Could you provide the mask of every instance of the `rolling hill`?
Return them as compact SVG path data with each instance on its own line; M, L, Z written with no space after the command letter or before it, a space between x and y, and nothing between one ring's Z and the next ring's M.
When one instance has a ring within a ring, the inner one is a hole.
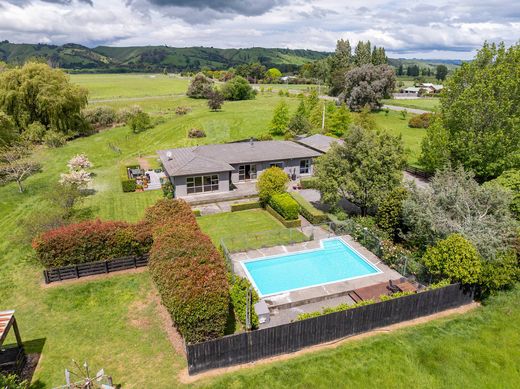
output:
M91 48L76 44L66 44L61 46L42 44L15 44L4 40L0 45L0 60L13 64L20 64L31 58L40 58L55 66L71 70L89 72L152 72L161 71L165 68L169 71L196 70L206 67L213 69L226 69L230 67L252 62L259 62L268 67L275 66L284 72L294 70L305 63L326 57L330 53L307 50L297 50L274 48L223 49L203 47L195 47L177 48L165 46L125 47L114 47L102 46Z

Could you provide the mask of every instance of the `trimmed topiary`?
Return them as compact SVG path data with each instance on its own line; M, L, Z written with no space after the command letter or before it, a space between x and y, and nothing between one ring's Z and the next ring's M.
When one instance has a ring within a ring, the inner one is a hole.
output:
M287 220L294 220L298 219L299 211L299 206L297 202L287 193L281 194L276 194L272 196L269 201L269 205Z

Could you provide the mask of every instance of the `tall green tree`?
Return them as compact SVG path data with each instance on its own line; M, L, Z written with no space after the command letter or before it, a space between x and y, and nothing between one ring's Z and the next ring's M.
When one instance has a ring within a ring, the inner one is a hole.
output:
M485 43L473 61L466 62L447 79L441 99L441 108L444 127L448 132L450 159L454 164L459 164L474 172L478 180L487 180L499 176L503 171L520 166L520 42L507 49L503 43L498 45Z
M402 178L402 169L405 164L403 145L401 138L392 136L385 132L378 132L361 128L354 125L350 130L343 145L334 144L331 150L316 160L314 173L317 178L317 188L321 191L323 201L334 208L342 198L346 198L359 206L363 215L366 215L369 209L378 205L388 192L400 185Z
M381 99L389 97L395 86L395 71L388 65L379 65L375 66L371 64L367 64L353 69L346 73L344 88L340 96L340 100L345 101L351 110L358 111L368 105L372 110L382 106Z
M345 104L341 104L338 108L334 110L333 114L331 115L329 124L327 128L328 132L333 135L340 137L347 133L348 129L352 122L351 114L349 110Z
M18 133L14 121L10 116L6 114L2 111L0 111L0 146L8 144L18 137Z
M441 81L445 80L448 73L448 68L444 65L441 64L436 67L436 79Z
M241 100L250 100L255 98L256 94L255 90L251 86L249 82L244 78L240 76L236 76L230 80L226 82L222 89L222 93L226 100L232 100L236 101ZM207 95L210 96L211 92Z
M384 47L378 47L374 46L373 49L371 59L371 63L374 65L378 65L387 64L388 60Z
M269 131L271 135L283 135L287 130L288 125L290 120L289 113L289 108L287 104L283 99L277 105L274 110L272 119L269 126Z
M447 131L444 127L440 117L435 116L430 120L426 135L423 139L421 145L421 153L419 160L420 165L428 172L432 173L448 164L450 159L449 144L449 135Z
M329 93L333 96L337 96L342 90L344 83L344 76L351 66L353 61L352 54L352 50L349 41L341 39L337 41L335 53L329 58L330 70L330 74L328 78L329 87Z
M355 62L356 66L360 66L370 64L372 63L371 45L370 41L365 42L363 41L359 41L355 49Z
M81 115L81 109L87 105L87 90L70 82L68 75L58 69L54 69L43 63L37 62L28 62L22 67L10 69L0 73L0 110L11 117L20 134L32 123L39 122L48 129L53 129L64 134L70 134L88 131Z

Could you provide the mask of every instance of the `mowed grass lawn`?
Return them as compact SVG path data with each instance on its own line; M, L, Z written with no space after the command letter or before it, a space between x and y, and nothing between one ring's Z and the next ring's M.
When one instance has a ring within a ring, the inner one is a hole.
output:
M412 99L408 100L404 99L389 99L383 100L384 105L385 104L404 107L409 108L420 109L430 111L434 111L440 107L440 98L422 98L420 99Z
M277 220L266 211L262 209L248 210L222 213L204 216L197 218L199 224L202 230L211 237L215 245L219 246L222 239L229 251L238 251L304 241L306 240L305 235L294 229L287 229Z

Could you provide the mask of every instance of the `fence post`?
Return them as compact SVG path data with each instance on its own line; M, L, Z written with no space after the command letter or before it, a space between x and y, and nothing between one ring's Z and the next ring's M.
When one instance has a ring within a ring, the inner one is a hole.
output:
M109 272L109 270L108 261L105 261L105 273L108 274Z
M75 268L76 278L80 278L79 277L78 265L75 265Z
M137 258L135 255L133 258L134 266L134 268L137 268Z
M51 283L50 282L49 275L48 276L48 271L46 270L43 271L45 282L47 284Z

